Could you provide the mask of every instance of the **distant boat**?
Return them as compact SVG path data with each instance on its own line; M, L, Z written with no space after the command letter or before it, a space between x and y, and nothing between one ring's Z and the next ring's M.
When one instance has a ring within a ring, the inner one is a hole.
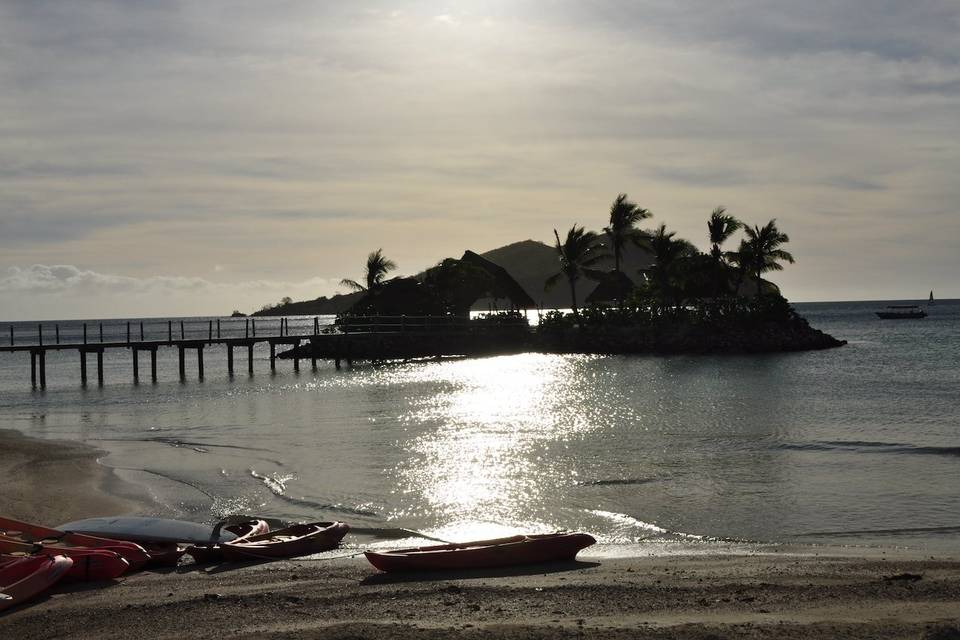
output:
M926 317L927 313L921 309L916 305L888 305L885 310L875 312L878 317L882 319L892 319L896 320L907 319L921 319Z
M929 296L928 305L932 305L935 303L933 293L933 292L931 289Z

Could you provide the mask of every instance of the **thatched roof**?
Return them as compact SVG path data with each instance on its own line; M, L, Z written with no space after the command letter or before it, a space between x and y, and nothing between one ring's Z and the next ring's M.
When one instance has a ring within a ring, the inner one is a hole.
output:
M462 256L461 261L474 265L487 271L495 279L494 289L491 293L491 298L508 298L516 308L527 309L536 307L534 300L512 276L502 267L472 251L468 250Z
M596 287L586 298L586 303L608 303L623 300L629 296L633 291L635 286L632 280L621 271L612 270L604 274Z
M355 315L443 315L442 303L430 291L414 278L395 278L385 282L375 290L366 292L364 296L349 309L348 313Z

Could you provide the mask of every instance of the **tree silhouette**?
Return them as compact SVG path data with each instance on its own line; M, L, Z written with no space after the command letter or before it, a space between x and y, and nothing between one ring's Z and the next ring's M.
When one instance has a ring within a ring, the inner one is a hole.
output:
M349 287L357 291L372 291L379 288L383 283L387 273L397 268L397 264L383 256L382 249L378 249L374 252L371 252L368 256L365 268L365 286L354 280L346 278L340 281L341 286Z
M571 308L575 317L579 320L579 316L576 298L576 281L582 276L587 276L593 279L599 278L602 274L590 268L609 256L603 251L604 247L595 231L587 231L575 224L568 232L565 241L561 242L558 232L554 230L556 241L555 249L558 255L560 266L559 272L548 278L545 284L545 289L553 286L562 278L566 278L570 287L571 299Z
M628 240L641 247L644 243L645 236L636 226L639 222L652 216L649 210L641 208L635 203L627 199L627 194L621 192L611 206L609 216L609 225L603 229L609 235L614 258L614 267L617 272L621 271L621 259L624 246Z
M742 241L736 257L741 269L755 277L757 284L757 298L762 294L761 274L771 271L779 271L784 268L780 261L794 263L794 258L790 253L780 248L790 240L787 234L780 232L777 227L775 219L770 221L763 227L743 227L748 239Z
M675 238L676 232L667 232L665 224L661 224L650 239L650 246L654 256L654 263L650 270L651 280L655 291L662 305L679 305L678 294L682 287L683 264L685 259L697 255L697 250L690 242L679 238Z
M721 245L743 226L741 222L731 215L726 214L726 209L721 206L714 209L708 221L709 240L711 244L712 272L711 277L714 297L726 292L729 287L729 268L727 264L727 255L721 250Z

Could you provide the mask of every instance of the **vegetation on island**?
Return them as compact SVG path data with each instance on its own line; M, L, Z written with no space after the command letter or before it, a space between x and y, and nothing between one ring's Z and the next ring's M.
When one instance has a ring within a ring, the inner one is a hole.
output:
M798 316L776 286L762 279L765 273L782 270L784 263L794 263L794 257L782 247L790 241L773 220L762 226L746 226L722 207L716 207L707 222L708 253L701 253L693 243L678 236L663 223L633 240L651 254L651 264L626 281L632 289L624 295L622 285L607 291L605 296L594 295L594 304L583 310L573 308L570 314L555 310L541 316L540 331L543 344L556 350L600 352L640 352L773 351L819 348L843 344L814 329ZM616 253L625 240L612 229L632 227L622 224L624 210L643 211L642 220L651 216L648 211L629 202L625 194L619 195L611 208L607 239ZM557 258L572 290L580 278L600 279L604 276L582 266L569 267L571 248L555 233ZM575 223L567 237L577 239L575 255L599 255L606 249L603 237L585 231ZM723 247L740 229L745 233L736 251L725 251ZM614 275L619 276L619 259L614 261Z
M368 255L361 281L345 278L340 282L355 293L300 304L284 298L280 305L266 307L257 314L278 314L304 305L338 301L338 323L375 322L370 316L428 316L462 320L478 328L511 327L533 340L512 341L512 345L550 350L604 353L651 352L774 351L821 348L843 344L812 328L797 315L776 286L762 279L764 274L781 270L795 260L785 248L790 239L772 219L762 226L746 225L721 207L714 208L707 220L706 253L662 223L647 231L638 226L653 215L621 192L612 202L604 228L599 234L575 223L563 236L554 228L553 268L545 261L542 289L546 292L562 281L569 293L570 312L552 311L541 315L537 332L531 333L525 317L516 313L492 314L481 321L469 320L471 310L481 298L508 299L511 311L536 307L533 297L500 264L467 250L461 259L447 258L414 277L386 277L398 267L380 248ZM582 305L584 282L596 283ZM736 251L727 248L742 231ZM531 246L550 251L544 244L529 242Z
M345 278L340 283L341 285L352 289L356 291L373 291L381 287L387 274L391 271L397 269L396 263L384 256L381 248L369 254L366 262L364 274L365 286L354 280Z

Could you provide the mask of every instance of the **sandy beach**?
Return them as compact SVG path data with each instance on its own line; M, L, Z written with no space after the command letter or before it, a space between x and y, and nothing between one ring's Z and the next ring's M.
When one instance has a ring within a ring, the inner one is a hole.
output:
M45 598L0 617L0 637L24 640L47 638L219 638L224 636L262 638L633 638L960 638L960 561L895 550L785 547L771 552L715 555L641 555L634 558L610 558L586 553L576 563L467 573L394 576L378 573L350 550L274 563L195 566L187 563L174 570L138 573L112 583L62 585ZM80 444L38 441L3 431L1 466L8 483L1 505L7 515L47 523L96 514L136 512L138 503L106 493L119 487L109 471L96 463L97 452Z
M775 554L762 556L662 557L586 561L555 566L465 574L395 577L376 573L362 558L306 559L250 566L184 567L163 573L141 573L109 585L64 587L46 599L0 618L0 635L23 640L46 638L388 638L745 638L956 638L960 632L960 564L952 561L909 559L884 560Z
M4 489L0 498L0 514L16 519L52 525L83 517L136 513L144 504L136 499L133 487L123 485L111 470L96 462L102 452L83 444L74 442L41 440L27 437L16 431L0 429L0 477L4 477Z

